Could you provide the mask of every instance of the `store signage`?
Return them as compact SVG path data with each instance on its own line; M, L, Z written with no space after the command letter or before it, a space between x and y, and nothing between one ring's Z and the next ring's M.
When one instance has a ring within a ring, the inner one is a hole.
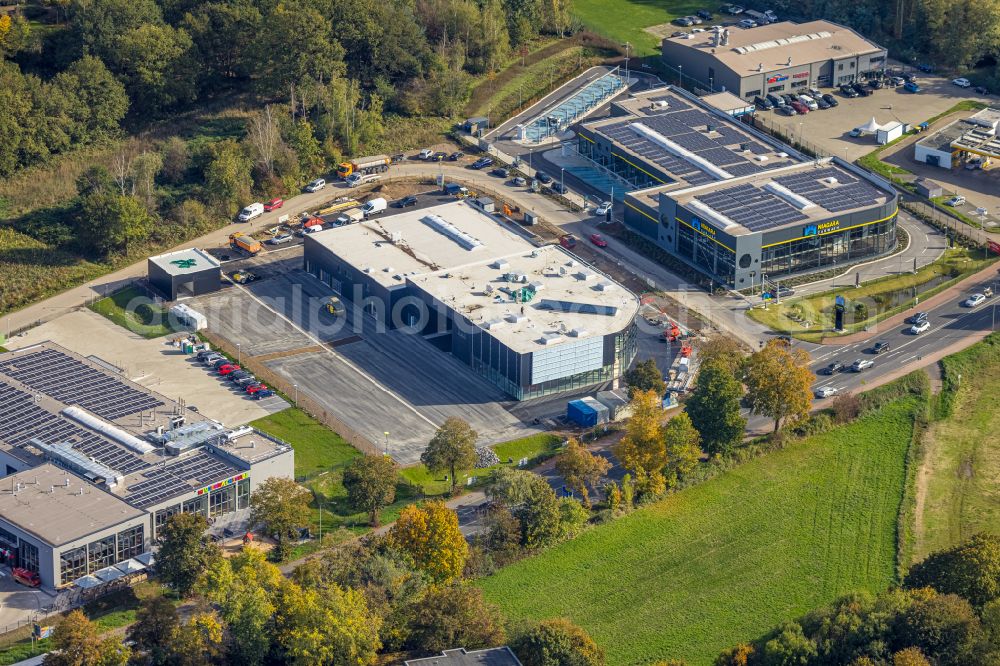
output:
M200 496L207 493L233 484L249 477L249 473L245 472L240 474L202 488L197 491L197 495Z
M807 78L809 75L809 71L806 71L802 72L796 73L792 75L792 78L797 79Z
M776 83L786 81L789 77L786 75L775 75L767 78L767 83Z
M839 220L835 220L817 224L809 225L803 227L802 236L805 237L828 234L836 231L839 227Z
M704 234L712 237L716 237L716 230L710 226L703 223L700 219L696 218L692 218L691 222L691 226L695 229L702 232Z

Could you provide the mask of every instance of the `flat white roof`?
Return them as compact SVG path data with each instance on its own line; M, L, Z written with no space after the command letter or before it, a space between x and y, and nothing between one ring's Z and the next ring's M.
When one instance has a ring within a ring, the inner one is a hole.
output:
M150 257L149 261L155 264L172 276L201 272L209 268L220 269L220 262L209 254L198 248L189 248L161 255Z
M539 248L530 247L502 256L485 257L480 262L410 277L410 282L460 314L517 353L526 353L567 344L620 331L631 323L639 309L639 298L624 287L577 259L558 245L549 245Z
M378 283L388 288L404 286L406 276L456 268L491 258L534 248L529 241L504 227L492 217L466 200L460 200L431 207L409 211L322 231L306 237L306 242L315 241L368 275Z

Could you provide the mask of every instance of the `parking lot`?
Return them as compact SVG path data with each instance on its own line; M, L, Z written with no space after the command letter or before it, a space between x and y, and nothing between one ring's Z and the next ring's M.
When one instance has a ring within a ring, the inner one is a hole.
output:
M480 433L480 444L501 442L535 432L504 408L508 398L447 353L441 352L420 336L377 330L374 321L349 310L341 317L330 316L323 306L334 292L301 269L301 252L294 252L277 262L253 261L260 279L243 287L231 286L217 293L194 299L193 306L207 315L210 330L218 333L284 377L343 422L372 441L382 445L389 430L388 452L402 464L415 462L438 426L450 415L465 419Z
M840 104L834 108L809 112L804 115L786 116L770 111L758 111L758 115L770 126L774 126L791 139L803 139L806 145L813 144L829 155L853 161L877 148L874 135L855 137L849 136L851 130L867 123L874 117L879 125L897 121L915 125L946 111L963 99L981 99L968 89L963 89L951 84L950 80L928 74L918 73L917 82L921 88L920 93L910 93L899 87L876 90L869 97L846 98L839 90L821 89L824 93L831 92Z

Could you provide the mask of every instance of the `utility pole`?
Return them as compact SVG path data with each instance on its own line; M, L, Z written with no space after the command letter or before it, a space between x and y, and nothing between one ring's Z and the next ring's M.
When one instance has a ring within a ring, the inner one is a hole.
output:
M629 84L629 76L630 44L627 40L624 46L626 50L625 61L625 80L626 88Z

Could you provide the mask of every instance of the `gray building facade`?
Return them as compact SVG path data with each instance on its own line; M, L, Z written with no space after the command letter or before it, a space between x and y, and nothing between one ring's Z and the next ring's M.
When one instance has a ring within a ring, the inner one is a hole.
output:
M192 248L148 258L147 263L147 275L149 284L171 301L181 296L195 296L214 292L221 288L221 264L208 253L196 248Z

